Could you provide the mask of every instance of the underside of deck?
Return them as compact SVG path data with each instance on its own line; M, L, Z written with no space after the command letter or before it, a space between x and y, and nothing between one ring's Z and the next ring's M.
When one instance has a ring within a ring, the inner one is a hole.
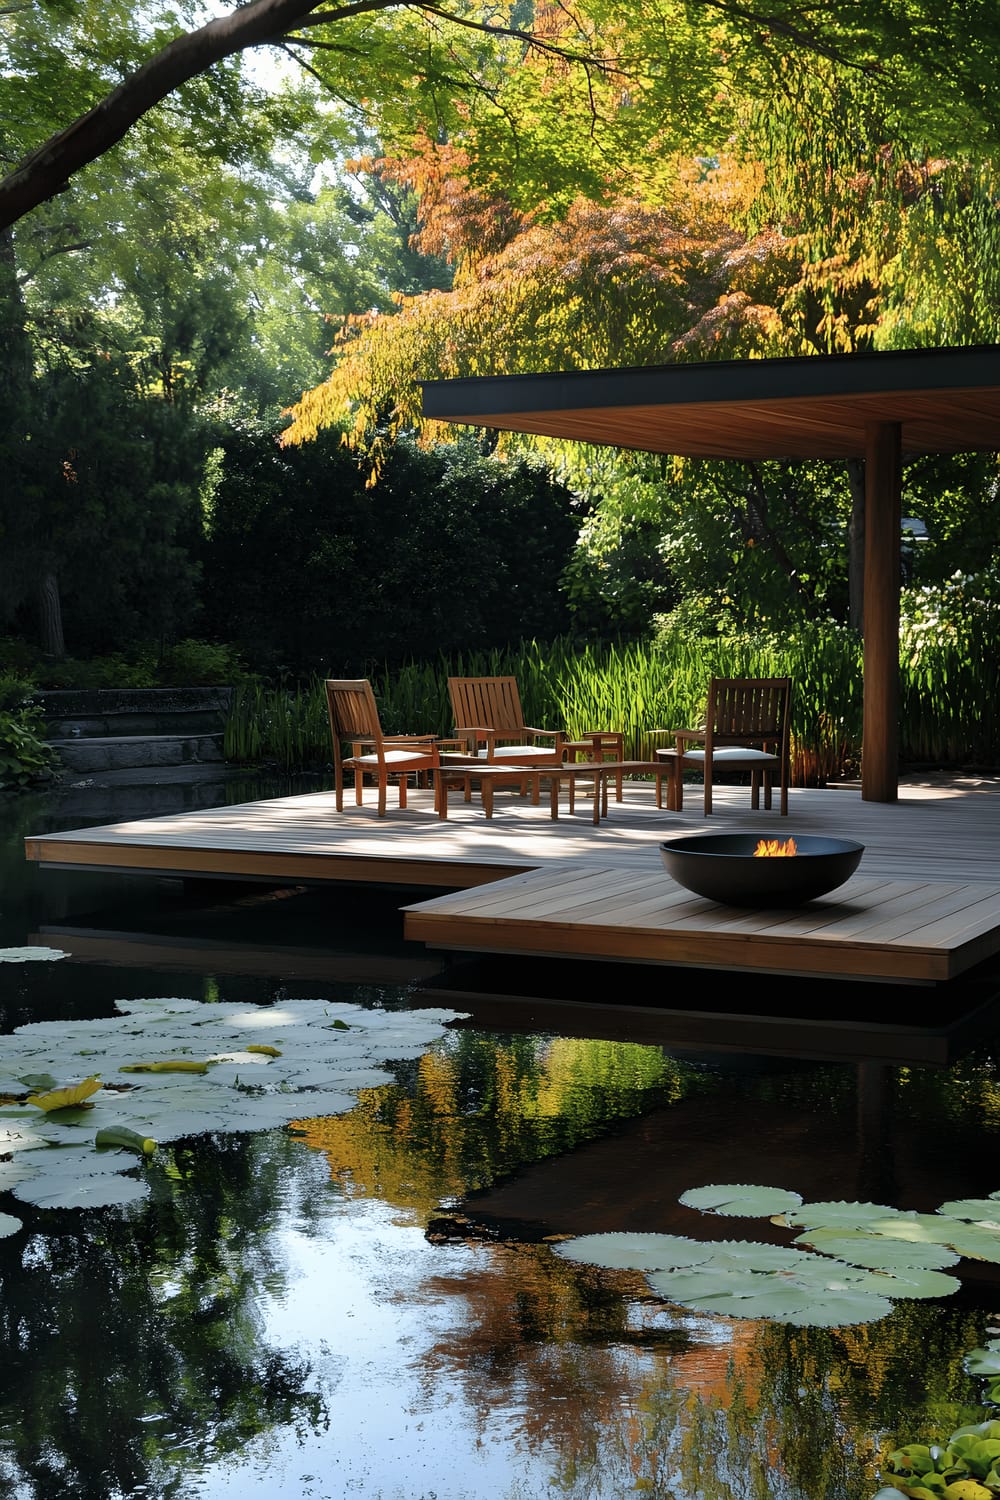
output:
M955 785L905 784L895 804L867 802L854 789L792 790L788 817L751 809L746 788L717 788L713 816L704 817L698 788L690 787L682 814L657 809L649 783L626 784L624 799L595 827L586 797L557 820L515 793L498 793L495 816L487 821L478 800L452 803L447 822L437 819L428 792L411 792L409 807L379 820L371 804L337 813L332 792L322 792L28 838L26 856L46 867L292 884L372 883L438 893L405 909L405 937L438 949L570 957L752 972L926 984L945 982L994 958L1000 949L1000 783L971 777ZM686 892L666 876L657 845L673 837L705 831L829 835L859 840L866 848L858 873L837 891L795 910L757 912L723 907Z

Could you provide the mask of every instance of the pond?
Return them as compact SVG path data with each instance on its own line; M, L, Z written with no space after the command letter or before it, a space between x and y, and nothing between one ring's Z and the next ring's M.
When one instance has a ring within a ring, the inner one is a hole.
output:
M278 1500L527 1500L650 1496L657 1500L864 1500L879 1489L879 1459L903 1442L935 1440L993 1411L963 1357L1000 1333L1000 1265L963 1258L960 1289L945 1298L896 1299L884 1317L838 1327L728 1316L664 1299L637 1269L616 1269L555 1253L581 1234L624 1231L791 1243L767 1218L721 1218L678 1204L681 1192L708 1184L768 1184L813 1200L859 1200L923 1211L1000 1189L1000 1037L988 1026L949 1067L869 1059L862 1047L836 1061L731 1046L721 1021L716 1051L655 1041L655 1008L733 981L639 967L603 980L606 997L652 1008L634 1041L608 1004L540 1011L528 1004L448 1001L455 974L403 939L398 907L419 893L238 887L39 870L23 860L23 836L132 816L132 809L96 788L85 803L57 791L2 803L0 948L42 944L68 953L61 960L0 964L3 1033L36 1021L107 1020L120 1002L167 997L256 1008L309 999L402 1017L423 1006L467 1011L420 1052L389 1061L389 1080L357 1089L354 1108L258 1130L196 1132L156 1150L157 1189L137 1204L73 1209L43 1208L0 1195L22 1228L0 1241L0 1293L6 1354L0 1379L0 1495L11 1500L210 1500L249 1495ZM297 789L236 782L209 795L235 801Z

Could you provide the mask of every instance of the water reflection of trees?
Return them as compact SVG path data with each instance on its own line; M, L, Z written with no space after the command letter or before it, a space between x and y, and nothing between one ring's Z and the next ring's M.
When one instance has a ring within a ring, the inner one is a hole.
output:
M429 1216L443 1199L460 1197L492 1183L520 1167L570 1149L611 1130L619 1122L680 1096L686 1088L700 1086L696 1072L654 1047L608 1041L516 1036L499 1041L491 1035L471 1031L454 1033L407 1069L399 1068L400 1084L360 1091L358 1108L348 1115L300 1123L309 1145L326 1153L334 1176L347 1185Z
M476 1244L474 1266L457 1278L437 1278L428 1289L465 1304L463 1315L422 1358L420 1373L429 1397L442 1377L458 1381L485 1434L502 1422L537 1451L555 1454L554 1488L568 1496L641 1492L668 1500L862 1500L878 1488L878 1460L901 1441L935 1438L978 1416L978 1385L962 1370L963 1355L985 1337L985 1314L967 1304L902 1303L882 1322L844 1330L796 1329L780 1324L705 1318L652 1299L642 1277L573 1265L511 1228L510 1239L486 1243L458 1216L449 1231ZM853 1068L826 1066L726 1079L707 1077L652 1048L582 1041L492 1038L467 1032L422 1059L398 1086L367 1091L357 1113L307 1126L309 1143L325 1151L336 1177L428 1217L445 1198L459 1199L527 1165L596 1137L644 1109L699 1092L726 1092L728 1108L750 1098L788 1107L790 1121L835 1110L850 1124L859 1090ZM987 1059L951 1070L889 1072L886 1085L905 1122L915 1086L941 1103L952 1139L975 1139L976 1120L996 1097L996 1067ZM918 1114L922 1134L933 1122Z
M256 1308L261 1285L280 1283L283 1273L272 1230L286 1209L295 1144L277 1131L263 1136L202 1139L177 1152L177 1189L138 1211L90 1212L84 1228L76 1215L38 1214L37 1232L0 1243L0 1330L6 1355L0 1380L0 1481L39 1500L110 1500L139 1494L180 1495L188 1477L271 1428L318 1423L323 1406L300 1362L264 1344ZM294 1211L308 1218L305 1200Z
M466 1301L468 1315L426 1354L422 1376L429 1392L443 1375L459 1380L486 1434L500 1422L516 1429L536 1451L556 1454L558 1492L568 1496L640 1492L672 1500L861 1500L877 1490L880 1458L904 1440L933 1440L982 1415L976 1403L980 1386L962 1371L962 1356L984 1336L984 1316L968 1309L905 1303L881 1323L843 1330L795 1329L782 1324L703 1317L652 1300L640 1276L565 1263L541 1245L493 1244L469 1276L435 1279L434 1289Z

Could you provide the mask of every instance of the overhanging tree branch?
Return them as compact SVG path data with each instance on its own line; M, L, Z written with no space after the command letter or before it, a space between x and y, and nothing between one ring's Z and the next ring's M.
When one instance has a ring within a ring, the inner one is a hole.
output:
M322 0L253 0L230 13L174 40L111 91L105 99L22 160L0 184L0 229L7 228L33 209L65 189L70 177L121 140L137 121L172 92L222 59L254 46L275 42L314 13L322 12L321 20L334 22L363 14L397 8L403 0L357 0L338 7L324 9Z

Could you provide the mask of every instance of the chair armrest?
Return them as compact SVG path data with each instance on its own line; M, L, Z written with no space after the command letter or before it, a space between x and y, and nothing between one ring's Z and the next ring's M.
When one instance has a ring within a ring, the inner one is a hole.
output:
M528 726L521 726L517 732L536 737L551 738L559 742L565 737L564 731L535 728Z
M496 732L491 728L483 726L455 726L453 733L454 737L463 739L470 753L475 753L477 746L481 743L485 745L488 750L492 748L496 738Z
M698 744L704 744L706 740L706 731L701 729L674 730L675 744L679 755L683 756L688 746L693 743Z

